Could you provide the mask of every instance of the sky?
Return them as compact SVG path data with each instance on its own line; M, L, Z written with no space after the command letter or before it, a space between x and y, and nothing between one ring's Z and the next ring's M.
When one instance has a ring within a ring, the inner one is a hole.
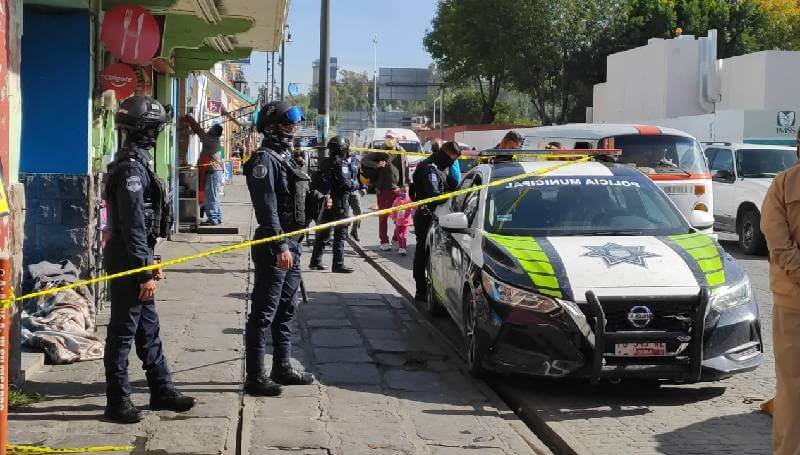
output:
M372 39L374 34L378 33L378 67L427 67L432 61L421 43L435 13L438 0L331 0L331 57L337 57L340 70L366 71L372 76L374 65L374 49ZM312 80L312 62L320 57L319 29L320 25L320 0L291 0L288 20L293 42L286 45L286 83L299 83L302 92L308 92ZM245 76L250 83L251 94L257 94L257 87L266 80L267 54L255 51L251 57L251 65L244 67ZM280 82L280 69L276 64L276 83Z

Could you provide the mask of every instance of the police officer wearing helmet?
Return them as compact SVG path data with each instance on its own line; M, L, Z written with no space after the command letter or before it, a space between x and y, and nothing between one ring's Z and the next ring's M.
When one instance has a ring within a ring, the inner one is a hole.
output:
M416 201L438 196L455 189L456 185L455 181L447 175L447 171L460 156L460 147L454 142L447 142L419 164L413 175L413 184L412 199ZM415 300L423 301L427 300L428 285L426 275L426 267L428 259L426 248L427 237L433 218L433 211L441 202L428 204L419 208L414 214L414 225L416 240L416 246L413 267L413 274L416 284Z
M135 96L124 100L115 117L117 127L125 132L124 142L114 161L109 165L105 193L109 205L110 233L104 252L106 273L111 274L154 264L154 248L157 238L167 236L171 221L167 195L163 183L150 168L152 157L150 152L154 147L158 136L168 119L168 111L155 99L145 96ZM154 410L188 411L196 404L196 399L181 394L175 389L162 349L159 320L154 301L156 283L163 277L159 269L110 281L111 314L107 332L104 359L107 401L105 416L111 420L122 423L134 423L141 420L142 414L130 400L131 389L128 376L128 358L131 346L135 341L137 354L143 363L150 392L150 407Z
M321 164L321 178L320 191L328 197L328 206L323 212L320 222L325 223L348 218L349 195L360 187L357 179L358 169L354 169L349 159L349 152L350 144L348 140L339 136L334 136L327 144L329 155ZM353 273L353 269L344 265L344 243L347 233L347 225L343 224L333 228L334 232L333 249L333 263L332 272L337 273ZM317 232L309 268L316 270L325 270L325 266L321 262L325 244L330 236L330 229Z
M281 394L281 385L304 385L314 383L313 375L294 369L290 363L292 334L291 326L297 303L296 295L301 283L300 259L301 247L299 238L287 238L277 241L253 246L251 252L255 268L255 281L252 293L252 303L246 326L246 370L245 393L258 396L275 396ZM261 146L243 166L244 173L258 224L253 239L261 239L304 228L307 224L305 218L305 194L297 194L308 186L309 177L291 164L289 156L293 145L293 139L304 117L300 108L276 101L266 104L258 113L256 128L264 137ZM268 329L271 329L273 345L273 363L269 378L265 366L265 355Z

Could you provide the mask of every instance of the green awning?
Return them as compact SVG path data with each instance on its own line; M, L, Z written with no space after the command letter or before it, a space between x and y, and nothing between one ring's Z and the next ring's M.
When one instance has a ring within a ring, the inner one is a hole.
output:
M230 96L237 98L243 102L251 105L256 103L256 100L235 89L235 88L231 86L221 79L219 78L209 71L202 71L202 74L206 76L209 80L218 86Z

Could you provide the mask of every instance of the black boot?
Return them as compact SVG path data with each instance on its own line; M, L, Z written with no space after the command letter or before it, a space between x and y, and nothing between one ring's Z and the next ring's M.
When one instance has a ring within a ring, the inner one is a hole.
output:
M282 393L282 389L280 385L273 382L270 378L266 377L265 373L254 376L248 375L245 382L244 389L247 394L254 396L265 396L267 397L278 396Z
M353 273L354 271L355 270L343 264L333 265L332 271L333 273L346 274Z
M194 407L197 402L196 398L184 395L170 386L156 393L151 393L150 404L150 408L153 410L167 410L180 413L189 411Z
M277 383L283 385L309 385L314 383L315 379L313 374L297 370L293 368L289 360L282 360L280 361L273 362L273 365L270 377Z
M360 242L360 239L357 231L356 230L352 230L350 234L353 239L357 242Z
M143 416L142 412L134 406L129 397L127 396L120 398L108 399L104 415L109 420L119 423L131 424L140 422L142 420Z
M313 270L322 271L327 270L327 267L320 263L321 262L313 261L313 259L309 266L310 269Z

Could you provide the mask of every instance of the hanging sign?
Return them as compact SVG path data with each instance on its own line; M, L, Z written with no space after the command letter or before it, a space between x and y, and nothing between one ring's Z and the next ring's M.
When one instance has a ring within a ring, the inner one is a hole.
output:
M121 63L117 63L108 66L100 72L100 81L102 90L113 90L118 100L123 100L134 94L137 86L137 78L135 72L129 65Z
M219 115L222 111L222 102L218 100L206 99L206 112L210 114L215 114Z
M101 33L101 39L110 52L120 60L127 63L140 65L148 62L155 56L160 46L161 36L158 24L153 16L146 10L139 6L131 4L117 6L106 12L103 21Z

